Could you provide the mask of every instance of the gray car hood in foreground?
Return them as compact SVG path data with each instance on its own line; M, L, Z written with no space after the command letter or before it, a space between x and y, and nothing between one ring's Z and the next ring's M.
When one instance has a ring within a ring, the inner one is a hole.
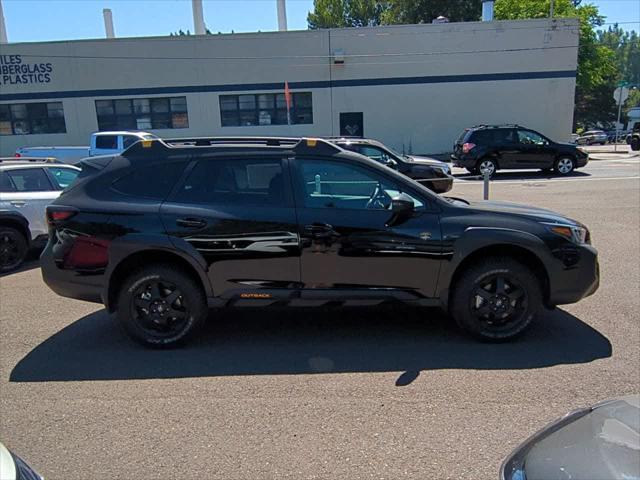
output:
M524 469L527 480L563 479L640 479L640 395L634 395L602 403L594 407L585 415L552 433L536 443L525 456Z

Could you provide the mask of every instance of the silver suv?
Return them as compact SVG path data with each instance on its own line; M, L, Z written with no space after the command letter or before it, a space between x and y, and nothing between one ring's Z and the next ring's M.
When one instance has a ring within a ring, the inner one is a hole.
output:
M45 218L45 207L60 195L61 191L73 182L81 170L74 166L57 163L47 159L11 158L0 158L0 271L7 271L19 267L31 247L43 246L47 238L47 226Z

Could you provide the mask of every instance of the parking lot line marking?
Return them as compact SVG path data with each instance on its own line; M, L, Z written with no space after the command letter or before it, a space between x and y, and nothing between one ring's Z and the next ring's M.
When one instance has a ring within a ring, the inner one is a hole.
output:
M514 184L535 183L554 183L567 182L590 181L619 180L625 180L640 179L640 176L625 177L621 176L619 177L609 177L587 178L578 178L556 179L546 179L534 180L536 179L519 180L491 181L492 185ZM477 185L482 183L482 181L476 180L471 180L455 179L454 182L458 185L470 184L471 185Z

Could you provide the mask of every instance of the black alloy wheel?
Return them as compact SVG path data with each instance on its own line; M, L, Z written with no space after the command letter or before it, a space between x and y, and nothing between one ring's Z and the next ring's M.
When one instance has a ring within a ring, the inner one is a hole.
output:
M518 321L528 304L528 296L526 292L513 277L506 273L499 273L484 278L476 284L471 295L469 308L478 321L485 323L491 328L495 330L509 329L513 327L513 323Z
M117 309L117 317L129 335L135 340L147 346L164 347L180 343L193 335L206 319L208 313L206 297L200 284L184 271L171 265L151 265L135 272L126 279L118 296Z
M520 333L531 323L542 306L542 292L540 280L527 266L510 257L490 257L467 268L456 281L450 300L450 313L462 329L480 339L491 341L503 341L514 337Z
M138 285L130 299L130 313L140 327L154 335L172 336L181 331L190 313L188 304L181 290L173 283L159 279L154 279Z
M7 272L18 268L22 263L27 255L28 249L27 241L23 234L14 228L8 227L0 227L0 272Z

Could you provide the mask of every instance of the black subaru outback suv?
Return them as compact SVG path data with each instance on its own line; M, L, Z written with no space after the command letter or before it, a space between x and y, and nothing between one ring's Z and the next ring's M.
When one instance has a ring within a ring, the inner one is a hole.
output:
M473 203L438 196L418 183L370 159L319 139L254 138L219 141L215 139L147 140L136 143L120 155L88 158L76 182L46 209L51 234L42 258L43 280L60 295L104 304L119 320L133 338L147 345L167 346L192 336L208 316L208 307L291 305L352 305L396 301L421 306L438 306L451 314L461 328L484 340L510 339L528 326L542 307L576 302L598 289L598 257L584 225L550 211L504 203Z
M452 162L455 166L463 167L473 174L481 174L488 173L491 177L498 169L540 169L544 171L553 171L560 175L568 175L578 168L583 167L588 163L588 154L574 144L555 142L535 131L518 125L481 125L465 129L454 144L454 151L451 156Z

